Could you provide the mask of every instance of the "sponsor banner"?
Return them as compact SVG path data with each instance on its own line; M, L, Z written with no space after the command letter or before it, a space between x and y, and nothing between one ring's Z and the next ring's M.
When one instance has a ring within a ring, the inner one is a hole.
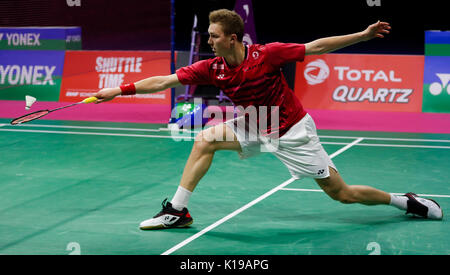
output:
M425 31L425 62L424 73L423 96L423 112L429 112L450 113L450 35L450 31Z
M111 87L117 87L123 84L134 82L153 76L170 74L170 52L165 51L66 51L65 63L61 88L60 101L75 102L90 96L101 89ZM131 96L118 97L112 102L117 103L170 104L170 98L171 94L170 89L161 92L150 94L139 94Z
M410 112L421 112L422 106L422 93L424 56L390 55L331 54L330 54L307 56L303 62L298 62L296 70L295 93L305 108L315 109L344 110L387 111Z
M423 87L423 105L422 112L431 112L450 113L450 56L425 56L424 82Z
M425 31L425 55L428 56L450 56L450 31Z
M64 50L68 49L77 50L81 49L81 27L0 27L0 50L6 49L9 50Z
M40 101L58 101L64 62L64 51L51 51L15 50L0 50L0 99L11 100L24 100L26 95L30 95L36 98Z

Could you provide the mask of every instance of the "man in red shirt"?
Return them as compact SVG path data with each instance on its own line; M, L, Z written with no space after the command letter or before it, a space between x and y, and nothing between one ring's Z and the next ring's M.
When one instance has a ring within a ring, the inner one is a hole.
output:
M322 38L305 44L285 43L274 43L247 46L242 43L244 24L239 15L233 11L222 9L210 13L209 38L208 42L216 57L181 68L171 75L150 77L137 82L114 88L103 89L94 95L98 99L97 103L111 100L117 96L139 93L153 93L180 85L195 84L206 84L218 86L237 106L245 108L245 115L203 130L197 135L190 155L186 163L178 189L170 202L163 200L163 209L156 216L141 223L139 228L146 230L189 226L194 222L187 209L189 199L197 184L210 168L215 152L222 150L232 150L237 152L241 158L247 158L259 153L265 148L279 158L286 166L294 178L313 177L323 191L333 199L344 203L359 203L367 205L391 205L415 215L433 219L442 219L443 214L439 205L433 200L420 198L412 192L399 197L368 186L345 184L332 161L319 142L314 122L287 84L280 67L289 62L303 61L305 55L316 55L331 52L353 44L377 38L383 38L391 28L388 23L379 21L367 27L364 31L347 35ZM267 112L258 112L263 106Z

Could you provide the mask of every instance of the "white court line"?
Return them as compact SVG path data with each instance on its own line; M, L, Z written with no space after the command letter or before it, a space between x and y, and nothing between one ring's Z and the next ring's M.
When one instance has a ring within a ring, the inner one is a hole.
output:
M56 128L79 129L84 129L103 130L126 131L132 131L155 132L169 132L173 129L165 128L152 129L140 128L133 128L111 127L89 126L78 126L62 125L58 125L36 124L21 124L13 126L13 125L0 124L2 126L22 127L47 128ZM200 132L199 130L177 129L179 130L174 130L173 131L177 131L191 133L196 133Z
M334 153L330 155L330 157L331 159L345 151L351 147L355 145L363 140L363 138L359 138L357 139L349 144L348 144Z
M130 128L110 127L103 127L83 126L79 126L59 125L49 125L41 124L43 125L37 124L21 124L13 127L25 127L46 128L57 128L78 129L83 129L104 130L125 131L134 131L155 132L159 132L162 130L158 129L154 129L134 128Z
M360 143L358 144L354 144L357 146L361 146L380 147L394 147L413 148L423 148L442 149L450 149L450 146L444 146L424 145L412 145L392 144L374 144L364 143ZM321 142L321 144L330 145L345 145L349 143L337 142Z
M86 135L111 136L131 137L150 138L159 138L172 139L175 141L189 140L193 140L196 138L188 135L184 136L182 135L178 136L172 135L167 136L157 135L148 135L111 133L87 132L61 131L39 130L12 129L6 128L2 128L0 131L11 132L18 132L37 133L60 134ZM384 147L391 147L418 148L441 149L450 149L450 146L439 146L417 145L388 144L381 144L355 143L357 141L353 141L354 144L350 143L350 144L343 142L321 142L321 144L328 145L352 145L361 146ZM360 137L359 139L363 140L364 138ZM189 134L187 131L185 134ZM125 127L121 129L126 129Z
M23 124L14 126L7 124L0 124L0 127L4 126L19 127L33 127L37 128L41 127L46 128L62 128L85 129L106 130L129 131L168 132L172 131L172 129L166 128L153 129L137 128L131 128L109 127L104 127L82 126L74 126L58 125L36 124ZM418 142L425 142L450 143L450 140L426 139L419 139L397 138L369 137L345 136L319 135L319 138L345 139L353 139L362 138L365 140L376 140L395 141ZM180 129L179 131L190 133L197 133L201 130L196 130ZM323 144L335 144L340 145L347 144L349 143L332 143L320 142Z
M211 230L242 212L276 192L281 189L293 182L296 178L291 178L283 183L267 192L266 193L247 204L228 215L218 221L214 223L192 236L162 253L161 255L168 255L174 252L189 243ZM330 155L330 158L333 158L347 150L354 145L363 140L362 138L358 138L358 139L349 144Z
M369 144L363 143L365 144L357 144L357 146L363 146L382 147L394 147L413 148L425 148L442 149L450 149L450 146L441 146L415 145L410 145L392 144Z
M424 139L417 139L397 138L392 138L372 137L361 137L364 138L366 140L379 140L398 141L425 142L442 142L449 143L450 141L450 140L444 140ZM342 136L330 136L324 135L322 136L318 136L321 138L325 138L344 139L353 139L358 137Z
M309 192L324 192L323 190L319 189L310 189L292 188L281 188L280 190L288 191L292 191ZM446 195L428 194L417 194L418 196L429 197L437 197L446 198L450 198L450 195ZM406 193L391 193L389 194L399 195L403 195Z
M187 239L164 252L160 255L168 255L172 253L182 247L201 236L211 230L242 212L264 199L291 183L295 180L295 178L291 178L280 185L267 192L261 196L240 208L230 214L219 220L192 236Z
M18 124L20 125L11 126L13 125L9 125L7 126L18 127L23 127L46 128L54 128L81 129L103 130L124 131L133 131L154 132L162 132L173 131L171 130L173 129L165 128L152 129L140 128L129 128L115 127L83 126L58 125L35 124ZM186 132L191 133L197 133L200 131L183 129L177 129L179 130L172 130L174 131ZM7 125L5 124L0 124L5 126Z
M61 131L55 131L35 130L31 130L11 129L0 129L0 131L11 132L18 132L39 133L61 134L87 135L112 136L132 137L153 138L165 138L177 140L176 139L182 140L185 139L190 139L188 140L194 139L194 137L186 136L170 136L148 135L129 134L107 133L87 132L83 132Z

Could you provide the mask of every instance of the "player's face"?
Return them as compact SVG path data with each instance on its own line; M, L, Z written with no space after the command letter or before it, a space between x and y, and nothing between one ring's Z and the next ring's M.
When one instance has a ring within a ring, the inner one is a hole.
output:
M231 36L229 36L225 35L220 24L215 23L211 23L209 26L208 31L209 35L208 44L211 46L212 50L216 56L220 56L222 57L228 54L230 51L232 43L231 42Z

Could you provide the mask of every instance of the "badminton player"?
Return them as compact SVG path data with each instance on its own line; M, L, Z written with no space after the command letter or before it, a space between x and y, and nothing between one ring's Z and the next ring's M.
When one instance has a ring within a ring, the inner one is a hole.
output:
M209 13L209 38L208 43L215 54L214 58L203 60L177 70L175 74L151 77L115 88L106 88L93 95L98 98L97 103L111 100L117 96L156 92L181 85L214 85L223 90L236 106L249 107L277 107L276 112L267 112L267 117L257 117L258 123L262 119L268 122L266 127L256 126L256 131L251 126L262 124L248 122L252 116L242 116L203 130L196 136L190 155L187 160L178 188L170 201L164 200L161 211L153 217L140 223L140 228L144 230L186 227L192 224L193 220L187 208L189 200L196 186L208 170L217 151L224 150L232 150L237 152L241 158L248 158L262 152L262 148L268 148L272 141L276 140L275 146L268 150L284 163L293 177L297 178L312 177L329 197L344 204L360 203L366 205L390 205L415 215L431 219L442 219L443 213L440 207L434 200L421 198L415 194L395 195L364 185L346 185L337 168L323 148L317 135L313 119L303 108L299 100L288 86L280 68L287 62L302 62L306 55L316 55L328 53L351 45L376 38L382 38L389 33L391 28L388 23L379 21L369 26L363 31L351 34L318 39L305 44L285 43L276 43L247 45L243 43L244 24L242 18L233 11L222 9ZM277 117L274 124L273 116Z

